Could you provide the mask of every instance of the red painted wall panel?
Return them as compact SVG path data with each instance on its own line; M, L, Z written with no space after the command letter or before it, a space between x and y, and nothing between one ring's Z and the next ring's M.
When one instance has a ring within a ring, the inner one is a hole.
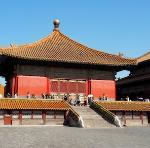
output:
M116 98L116 85L115 81L109 80L91 80L91 94L95 95L94 96L94 97L99 98L101 96L103 96L103 94L109 98L114 99Z
M68 85L68 93L77 93L78 92L77 89L77 82L69 82Z
M57 93L82 93L86 94L86 82L70 81L62 81L58 80L52 81L50 79L50 89L51 87L50 92L54 93L52 92Z
M35 96L41 96L42 93L47 93L47 88L48 82L46 77L30 76L17 76L18 80L17 83L18 81L18 95L21 96L26 96L28 91L31 94L35 94Z
M50 85L50 81L47 77L47 93L50 93L51 90Z
M86 83L84 82L79 82L77 83L78 85L78 93L82 93L86 94Z
M92 81L88 80L86 82L86 95L87 97L90 93L91 95L91 82Z
M59 92L59 85L58 81L50 81L50 86L51 90L49 91L54 92L56 93Z
M68 81L61 81L59 82L60 84L60 92L64 93L67 92L68 92Z

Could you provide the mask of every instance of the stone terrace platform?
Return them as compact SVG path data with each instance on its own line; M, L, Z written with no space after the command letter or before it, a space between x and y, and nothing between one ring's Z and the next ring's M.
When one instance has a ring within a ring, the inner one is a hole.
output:
M97 101L96 103L101 106L102 106L108 110L112 112L119 117L119 118L122 123L122 125L133 126L148 126L146 125L150 124L150 102L131 101Z
M56 100L36 99L16 99L10 98L12 99L0 99L0 125L63 125L64 121L66 117L67 111L71 110L70 109L70 105L64 101L60 100Z

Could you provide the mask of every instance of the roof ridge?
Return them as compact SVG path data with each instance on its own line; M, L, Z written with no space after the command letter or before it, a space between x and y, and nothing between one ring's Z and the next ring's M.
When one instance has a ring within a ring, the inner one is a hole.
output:
M150 51L141 56L136 58L136 62L137 64L142 62L150 60Z
M137 59L139 59L149 54L150 54L150 51L149 51L144 54L136 58Z

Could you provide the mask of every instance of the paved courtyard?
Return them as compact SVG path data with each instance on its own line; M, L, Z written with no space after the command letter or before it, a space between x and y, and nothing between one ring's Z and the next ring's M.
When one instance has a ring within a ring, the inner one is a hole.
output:
M67 127L62 127L40 126L36 126L34 127L0 127L0 148L149 148L150 146L150 127L134 127L130 128L126 127L121 129L122 128L112 128L90 129L75 128Z

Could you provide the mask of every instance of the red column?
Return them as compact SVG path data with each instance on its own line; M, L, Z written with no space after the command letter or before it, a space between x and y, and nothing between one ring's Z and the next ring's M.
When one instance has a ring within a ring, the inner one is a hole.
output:
M15 80L14 92L15 93L13 94L18 93L18 77L16 75Z
M42 110L42 114L43 124L46 124L46 111L44 110Z
M12 82L11 86L12 84L11 88L11 92L12 96L14 95L15 91L15 77L12 78Z
M132 120L133 118L133 109L132 111Z
M33 109L31 112L31 119L33 119L34 113Z
M89 78L86 82L86 95L92 94L91 93L91 80Z
M142 125L143 125L143 112L141 110L140 115L140 117Z
M115 85L114 88L115 86L115 92L114 97L116 101L116 81L114 81Z
M124 121L124 126L126 126L126 112L124 110L122 113Z
M12 78L12 85L11 83L12 87L11 85L11 91L13 97L15 93L18 93L18 77L16 76Z
M22 110L19 110L19 120L21 126L22 124Z
M54 111L54 119L56 119L56 111Z

